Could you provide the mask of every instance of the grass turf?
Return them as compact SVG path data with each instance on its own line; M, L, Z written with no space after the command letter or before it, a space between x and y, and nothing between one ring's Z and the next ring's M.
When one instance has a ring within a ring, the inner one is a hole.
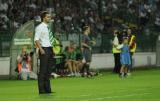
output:
M52 88L52 89L55 93L48 95L40 95L38 94L37 85L37 81L27 81L5 80L1 80L0 83L0 100L3 101L160 101L160 69L156 69L152 70L148 70L134 71L130 77L123 79L119 79L118 75L110 73L111 72L101 73L103 74L93 78L60 78L51 80Z

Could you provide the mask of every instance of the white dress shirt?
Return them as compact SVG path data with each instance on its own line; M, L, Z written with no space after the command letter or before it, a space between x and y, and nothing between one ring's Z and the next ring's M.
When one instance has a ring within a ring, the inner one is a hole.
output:
M113 41L113 45L119 45L119 41L117 36L115 36Z
M42 47L52 47L52 46L49 40L49 34L48 25L43 22L37 26L35 30L35 34L34 41L35 41L39 40Z

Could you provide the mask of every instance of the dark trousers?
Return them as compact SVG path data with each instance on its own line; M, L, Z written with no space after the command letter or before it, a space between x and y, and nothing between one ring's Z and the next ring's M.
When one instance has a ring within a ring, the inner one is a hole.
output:
M49 93L51 92L50 79L50 75L52 71L51 71L54 64L53 54L52 47L46 47L44 48L43 46L43 48L45 52L45 54L41 55L40 53L39 57L40 55L40 67L38 77L38 83L39 93Z
M84 48L83 52L83 56L84 56L86 62L83 66L81 72L84 73L86 72L88 76L89 74L90 76L90 65L92 58L92 51L87 48Z
M131 71L133 66L133 64L132 61L133 63L132 58L134 53L132 52L130 52L131 65L129 67L129 71Z
M114 53L114 61L115 63L113 71L115 73L120 73L121 64L120 59L120 53Z
M85 63L82 68L81 73L83 73L84 74L86 72L88 76L90 74L90 70L89 72L90 68L89 70L90 65L86 63Z

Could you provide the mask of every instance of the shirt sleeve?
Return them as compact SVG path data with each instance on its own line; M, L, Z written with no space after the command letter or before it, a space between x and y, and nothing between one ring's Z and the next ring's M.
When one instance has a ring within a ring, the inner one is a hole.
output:
M117 46L117 50L118 49L124 48L122 47L125 45L121 44Z
M118 45L119 43L118 38L116 36L113 41L113 45Z
M34 41L35 41L39 40L41 35L41 31L40 27L37 27L35 30L35 34Z

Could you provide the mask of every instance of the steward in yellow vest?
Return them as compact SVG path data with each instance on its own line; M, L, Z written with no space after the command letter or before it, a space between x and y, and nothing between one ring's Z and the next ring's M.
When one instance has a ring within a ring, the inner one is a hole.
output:
M136 41L136 39L135 35L133 35L129 33L128 32L129 43L130 51L133 55L135 53L137 46Z
M130 50L131 62L131 64L128 69L128 74L129 76L132 68L132 57L134 54L136 50L137 46L136 42L136 38L135 35L132 35L132 32L130 28L127 30L128 39L129 38L128 42Z
M119 44L118 34L119 34L117 30L115 30L114 33L114 38L112 44L112 50L114 57L114 63L115 63L113 71L115 73L120 73L121 64L120 61L120 56L121 50L120 50L116 48Z

